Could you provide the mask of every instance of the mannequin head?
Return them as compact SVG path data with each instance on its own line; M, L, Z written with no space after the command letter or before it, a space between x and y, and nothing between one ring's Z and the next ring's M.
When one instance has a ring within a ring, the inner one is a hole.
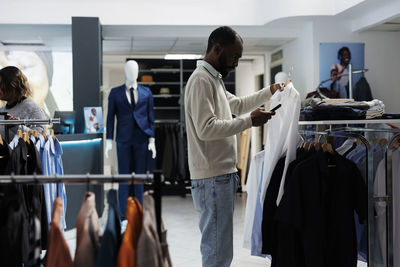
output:
M130 60L126 62L125 67L125 71L126 85L129 87L133 85L136 85L136 81L138 77L139 67L137 62L133 60Z
M279 72L277 73L276 73L274 77L275 81L275 83L282 83L286 82L287 78L288 80L288 75L284 72Z

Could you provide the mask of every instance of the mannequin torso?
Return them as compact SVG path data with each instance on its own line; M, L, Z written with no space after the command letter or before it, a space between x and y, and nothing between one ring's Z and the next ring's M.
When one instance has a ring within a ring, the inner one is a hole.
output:
M130 101L132 101L130 93L130 88L134 88L133 92L134 98L135 103L137 104L139 99L139 89L137 81L139 69L137 62L133 60L128 60L130 61L127 61L124 68L125 72L125 87L126 97L130 105L132 102ZM153 160L156 156L155 141L154 137L149 137L148 140L148 148L152 153ZM105 154L108 159L108 154L109 152L112 148L112 138L107 138L106 143ZM107 116L114 116L114 114L110 114Z

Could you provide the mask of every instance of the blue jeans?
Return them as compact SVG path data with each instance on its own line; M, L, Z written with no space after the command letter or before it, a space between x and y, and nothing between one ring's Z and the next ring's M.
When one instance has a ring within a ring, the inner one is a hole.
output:
M202 235L200 248L202 256L202 267L229 267L233 257L233 218L235 194L238 186L238 175L235 173L223 175L204 179L195 179L191 180L192 186L192 195L195 209L199 214L199 227Z

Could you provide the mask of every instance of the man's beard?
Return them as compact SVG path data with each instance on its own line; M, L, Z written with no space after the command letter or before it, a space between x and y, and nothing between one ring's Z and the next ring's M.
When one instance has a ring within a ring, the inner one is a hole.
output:
M227 62L225 54L224 53L219 57L218 61L220 70L219 71L224 79L227 75L228 75L230 71L234 69L233 67L228 67L226 62Z

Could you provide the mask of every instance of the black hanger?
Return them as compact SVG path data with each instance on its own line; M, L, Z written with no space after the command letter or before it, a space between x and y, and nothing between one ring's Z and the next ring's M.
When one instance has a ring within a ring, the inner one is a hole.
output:
M134 198L135 198L135 194L134 181L135 174L133 171L131 174L131 182L129 191L129 195Z
M89 173L87 173L86 186L86 191L88 194L89 190L89 185L90 181L89 177Z
M60 179L56 173L55 175L55 179L57 180L56 185L56 197L60 197L59 194L59 189L58 191Z

